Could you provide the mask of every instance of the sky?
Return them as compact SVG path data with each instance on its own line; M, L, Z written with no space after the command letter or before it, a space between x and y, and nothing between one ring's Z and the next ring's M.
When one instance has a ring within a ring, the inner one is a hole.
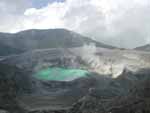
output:
M150 17L150 0L0 0L0 32L8 32L12 33L17 32L28 29L46 29L63 28L77 32L89 37L95 40L103 42L107 44L114 45L119 47L132 48L146 44L150 44L150 21L149 23Z
M66 0L29 0L32 4L33 7L37 8L41 8L47 6L47 4L57 2L64 2Z

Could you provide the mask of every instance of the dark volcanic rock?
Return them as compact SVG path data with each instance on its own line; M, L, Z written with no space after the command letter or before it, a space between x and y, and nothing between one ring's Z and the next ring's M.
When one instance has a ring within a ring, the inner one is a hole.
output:
M94 75L86 78L79 79L69 82L44 81L38 80L32 77L30 72L13 66L0 63L0 108L7 111L11 113L150 113L150 69L143 69L136 72L133 72L126 70L119 77L115 79L111 79L111 78L98 75L95 73L90 73ZM41 108L37 105L46 105L49 109L44 109L44 107L40 109L25 109L20 103L17 99L21 99L28 104L36 108ZM54 100L49 103L43 103L49 99ZM59 109L50 109L53 105L57 108L58 107ZM51 92L53 92L53 96L58 98L52 98ZM52 104L52 106L47 106L47 104ZM66 109L63 109L65 104ZM31 100L36 102L29 101ZM54 94L58 94L57 96ZM35 91L38 90L39 92ZM45 92L46 96L44 94Z
M10 113L8 111L4 110L0 110L0 113Z
M133 86L127 87L130 89L128 93L126 95L122 96L117 96L110 98L105 98L96 97L89 95L86 96L78 101L69 112L70 113L150 113L150 75L150 70L145 69L133 74L135 76L143 79L141 79L135 82ZM126 79L124 79L124 81L129 81ZM130 75L131 77L132 75L132 74ZM142 76L144 77L139 77Z
M22 91L26 92L26 89L30 89L31 85L30 87L29 81L31 80L27 79L29 80L24 79L28 76L26 76L27 72L24 71L17 68L16 67L4 64L1 64L0 62L0 93L1 91L0 96L0 109L4 109L10 111L12 113L23 113L24 109L22 112L22 110L19 106L16 100L16 98L20 93L24 93ZM21 77L25 76L24 77L24 78ZM18 79L21 78L23 79Z

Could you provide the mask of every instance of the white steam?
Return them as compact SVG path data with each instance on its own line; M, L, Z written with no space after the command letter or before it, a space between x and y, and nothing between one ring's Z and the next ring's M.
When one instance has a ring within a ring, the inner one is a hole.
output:
M146 67L150 67L150 63L148 62L149 58L149 57L142 56L145 54L148 55L148 53L141 53L137 51L124 50L124 51L117 49L113 49L113 50L102 48L98 48L93 44L88 44L90 45L85 44L84 46L78 49L78 51L79 55L82 59L87 65L89 71L96 72L100 74L109 75L110 75L114 78L118 77L123 71L126 68L133 71L138 69Z
M86 43L80 50L80 55L82 59L83 60L87 63L85 64L88 64L89 68L90 71L100 73L98 74L102 74L111 75L112 77L116 77L121 74L125 66L122 64L116 64L116 59L112 59L114 58L108 55L109 56L105 56L105 52L104 54L105 49L101 48L100 53L98 53L99 49L100 48L98 48L93 44L92 43L88 45Z

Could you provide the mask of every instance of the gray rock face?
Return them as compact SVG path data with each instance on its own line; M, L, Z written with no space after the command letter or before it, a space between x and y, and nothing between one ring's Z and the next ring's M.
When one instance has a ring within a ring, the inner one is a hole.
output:
M8 65L4 64L0 64L0 93L1 91L0 98L0 108L7 110L12 113L71 113L109 113L107 112L116 113L138 113L136 112L143 113L149 113L150 103L149 99L150 99L149 85L150 81L150 69L143 69L136 72L132 72L125 70L119 77L114 79L103 76L97 75L94 73L90 73L94 75L93 76L76 80L69 82L44 81L39 81L37 80L33 81L41 85L38 87L32 80L31 84L29 81L33 79L32 76L29 80L27 75L31 75L24 70ZM36 88L41 91L40 93L34 92ZM34 87L33 89L31 88L32 84Z
M150 69L144 69L136 71L141 68L146 68L150 67L150 53L132 50L106 49L107 48L114 48L109 46L99 43L87 38L83 37L79 34L61 29L53 30L29 30L21 32L14 34L0 34L0 42L2 42L2 46L9 49L8 53L3 52L3 55L18 54L5 57L1 57L0 68L0 108L8 111L11 113L110 113L149 113L150 103L149 101L150 97L149 87ZM84 78L80 78L72 81L67 82L53 81L48 81L36 79L32 74L39 70L48 67L58 67L73 68L84 69L89 71L90 76ZM90 47L86 48L78 47L92 42L97 46L104 47L102 48ZM121 76L114 76L112 75L117 72ZM19 54L14 52L18 50L19 48ZM127 67L137 68L133 70ZM71 48L76 47L78 48Z
M95 87L99 84L97 80L98 77L90 76L92 77L83 78L68 82L45 81L43 81L37 80L31 76L27 76L31 74L29 73L12 65L8 65L0 63L0 93L0 108L6 109L12 113L23 113L27 111L36 111L55 110L53 111L60 110L68 110L74 102L75 103L79 99L88 93L90 87ZM103 77L99 79L103 81L105 80L107 81L105 85L108 84L108 78Z
M9 113L9 112L4 110L0 110L0 113Z
M0 56L7 56L9 55L22 53L26 51L30 51L35 49L39 49L56 48L65 48L80 47L84 45L85 44L93 43L97 46L107 48L114 48L114 47L103 44L104 43L97 42L89 38L82 36L81 35L71 31L63 29L58 29L40 30L36 30L32 29L34 30L28 30L13 34L0 33Z
M3 109L4 109L11 112L12 113L18 113L22 112L23 113L22 108L21 109L17 102L16 97L23 93L28 92L31 90L31 86L32 86L30 83L30 79L28 79L27 75L26 77L26 73L28 76L28 73L23 70L20 69L15 67L15 66L8 65L0 63L0 93L1 91L0 96L0 108Z
M149 69L145 70L141 70L132 76L135 76L138 78L142 75L144 78L139 79L140 80L133 83L135 85L130 85L129 92L123 96L117 96L110 98L108 98L96 97L92 95L88 95L79 100L68 113L149 113L150 111L150 103L149 98L150 100L150 95L149 91L150 87L149 82L150 84L150 76L149 78L150 71ZM128 82L127 78L124 78L125 83L127 81ZM123 87L124 83L120 83L121 87L122 85ZM116 83L119 80L115 80ZM125 76L127 73L125 74L124 72ZM131 77L132 75L132 74L130 75ZM95 93L94 91L93 93Z
M129 70L135 71L142 68L150 68L150 53L148 52L144 52L132 50L127 50L109 49L99 48L88 46L87 47L73 48L69 48L67 49L63 48L43 49L39 50L35 50L23 53L23 54L6 57L2 59L2 62L9 64L15 65L20 68L27 69L33 71L40 70L38 69L49 67L63 67L74 68L83 69L101 74L110 75L115 78L117 77L123 72L124 68L131 69Z
M46 98L46 96L50 103L51 102L50 100L52 99L58 101L58 107L59 105L59 101L62 102L64 102L56 98L61 98L67 102L61 105L65 105L66 104L70 106L72 104L88 92L89 87L92 87L97 84L95 82L96 78L92 77L91 78L81 79L69 82L65 82L47 81L43 81L37 80L31 76L31 73L30 73L11 65L3 64L1 62L0 67L0 92L1 90L0 97L0 103L1 101L0 107L10 110L11 109L15 109L17 106L18 101L22 107L23 106L24 107L25 106L20 103L26 103L26 105L32 106L33 103L40 103L38 100L42 99L42 104L43 102L45 103L44 106L47 105L45 102L49 102L43 98ZM35 106L35 108L40 108L37 106ZM34 102L34 98L32 97L35 97L35 102ZM52 101L52 105L53 103L55 101ZM31 99L33 100L31 103Z
M150 44L148 44L143 46L137 47L136 46L135 50L146 51L150 51Z

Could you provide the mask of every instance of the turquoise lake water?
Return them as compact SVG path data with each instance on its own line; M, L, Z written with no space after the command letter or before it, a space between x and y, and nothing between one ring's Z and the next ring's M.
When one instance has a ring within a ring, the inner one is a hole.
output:
M83 77L89 76L88 75L89 72L85 70L79 69L71 69L67 68L53 67L54 68L49 68L43 69L34 74L35 77L42 80L47 80L62 81L71 81L78 78Z

